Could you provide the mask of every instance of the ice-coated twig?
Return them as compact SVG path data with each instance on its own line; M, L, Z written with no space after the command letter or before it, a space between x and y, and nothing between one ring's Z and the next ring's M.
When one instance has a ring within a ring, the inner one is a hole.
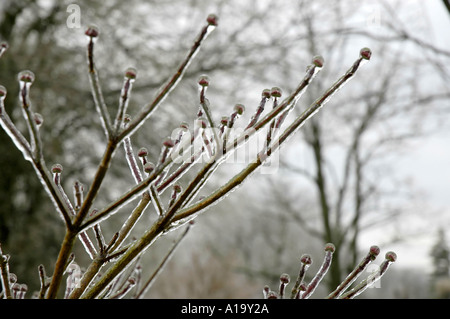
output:
M150 277L136 294L135 298L138 299L144 298L146 293L150 288L167 263L173 255L176 249L180 243L186 236L188 232L191 228L194 223L192 220L188 225L185 230L175 242L157 268Z
M178 195L182 190L181 186L177 184L176 183L173 187L170 199L168 206L170 208L174 203L177 198Z
M327 299L337 298L342 299L350 299L359 295L383 276L391 263L396 261L397 257L394 252L390 252L386 253L385 259L377 271L373 273L347 293L343 293L366 268L368 264L374 260L380 251L378 246L371 246L369 252L365 257L336 289L328 295ZM312 264L311 256L306 254L301 257L301 264L300 271L291 293L291 299L307 299L311 296L326 274L331 265L332 260L332 256L335 250L335 246L330 243L325 245L325 255L324 260L319 270L308 285L303 282L307 268ZM280 277L280 284L279 293L271 291L269 287L265 286L263 290L263 295L265 299L269 298L282 299L286 286L289 282L289 276L283 273Z
M280 299L284 299L285 291L286 286L289 284L290 280L290 276L287 274L282 274L280 277L279 295Z
M105 103L97 71L96 70L94 60L94 44L97 39L99 35L99 29L95 26L89 26L85 33L89 40L87 48L87 52L90 86L91 84L91 90L96 109L100 116L101 121L106 137L110 138L112 135L111 119Z
M51 169L53 176L53 180L60 193L66 204L69 209L71 216L76 216L76 210L73 206L64 189L61 183L61 175L64 167L60 164L54 164ZM97 253L95 248L92 243L87 233L84 231L78 235L87 253L92 260ZM79 206L82 201L82 194L78 194L80 195L75 195L75 198L77 198L78 208L79 210ZM75 186L76 182L74 186L75 193L83 191L79 189L82 185Z
M13 299L11 291L10 281L9 260L10 256L8 255L4 255L0 244L0 268L1 274L2 290L4 295L4 299Z
M214 144L214 148L212 151L207 145L208 152L211 158L216 155L219 150L221 145L215 123L212 116L210 108L210 101L206 98L205 94L210 82L209 78L205 75L202 75L198 81L200 96L200 102L201 108L207 119L213 136Z
M18 78L20 85L20 90L19 95L21 103L22 109L23 114L26 121L30 137L31 151L32 151L34 160L39 161L42 159L42 144L39 132L32 109L31 103L29 95L31 86L35 80L35 76L33 72L27 70L19 73Z
M142 182L142 175L140 170L137 164L137 162L134 155L130 139L128 137L124 139L123 143L127 162L134 179L136 183L138 183Z
M275 118L271 121L266 137L266 142L265 147L262 152L264 153L267 152L267 156L271 156L271 147L270 149L272 139L275 134L276 124L277 118ZM270 94L273 99L273 105L272 109L276 109L278 105L278 100L282 95L282 90L278 87L273 87L271 90Z
M9 136L19 151L21 151L25 159L31 163L41 183L68 227L70 227L71 223L67 206L65 205L64 200L51 180L50 172L46 169L43 157L36 159L29 143L19 130L16 127L6 112L4 105L4 101L7 93L6 88L0 85L0 124ZM34 115L32 122L38 130Z
M84 194L84 185L78 181L75 181L74 184L73 189L74 195L74 199L75 207L74 205L75 212L78 212L80 209L83 202Z
M226 154L233 149L239 144L237 143L233 144L233 145L228 147L228 145L227 145L231 131L233 128L237 119L243 114L245 110L245 106L239 103L234 106L233 112L230 116L227 121L227 125L225 131L223 135L223 147L222 145L223 150L223 154Z
M143 107L139 113L132 122L129 127L120 134L118 138L119 141L135 132L151 115L169 94L181 79L190 64L195 57L204 41L207 37L218 25L218 17L211 13L207 18L207 24L203 27L201 31L187 55L172 77L168 81L160 90L152 101Z
M125 71L124 82L122 86L120 99L117 113L115 121L115 126L114 130L116 135L119 134L119 131L122 126L128 105L133 83L134 83L137 75L137 69L130 67Z
M4 105L4 101L7 95L7 91L5 87L0 85L0 123L5 132L9 135L11 139L14 143L17 149L21 151L25 159L32 162L32 156L30 144L14 124L7 113Z
M105 249L106 247L104 238L103 233L101 229L100 224L97 224L93 227L98 247L99 247L99 251L100 255L104 255L105 253Z
M119 136L112 135L112 128L110 118L103 97L94 63L93 55L94 43L98 35L98 29L92 27L87 30L86 34L89 38L88 48L87 51L90 82L95 104L102 121L103 127L108 138L108 143L92 183L89 189L78 213L72 222L68 214L68 210L64 205L64 201L60 197L60 192L52 184L52 179L50 173L45 171L45 165L39 162L34 161L32 162L48 191L63 214L66 221L67 229L66 234L59 253L55 268L49 288L47 292L47 298L55 298L59 288L64 270L67 266L70 255L70 251L74 241L78 234L84 230L83 223L90 210L108 169L117 145L122 141L124 137L128 136L142 124L156 106L160 104L165 97L169 94L172 88L176 85L197 52L200 45L206 37L217 25L217 17L211 14L207 19L207 24L195 42L188 56L168 83L157 96L153 102L149 104L149 107L144 107L141 112L128 130L124 130ZM114 203L115 207L122 206L126 200L130 200L138 195L159 176L170 163L165 164L161 167L154 170L155 174L148 177L149 178L133 188L133 192L126 192L125 199L121 198L119 202ZM105 218L100 213L97 218ZM34 160L31 155L29 159Z
M368 288L380 279L384 275L391 263L395 262L398 256L393 252L386 252L385 259L380 266L375 272L368 276L368 278L362 281L362 282L346 293L342 294L339 299L352 299L364 292Z
M336 82L319 98L306 109L301 115L297 117L289 127L284 130L277 140L273 142L270 148L272 154L276 150L304 124L325 105L332 95L336 93L339 89L353 77L364 59L365 59L360 52L360 56L346 73ZM262 156L260 152L257 160L249 165L214 192L209 195L202 201L180 210L172 221L176 222L204 209L224 197L224 195L237 187L266 160L266 156ZM311 80L320 69L316 64L308 68L307 75L294 93L292 94L270 113L263 118L253 127L253 131L265 122L266 123L277 114L276 110L280 111L292 103L296 103L300 95L309 84ZM230 143L236 143L248 139L244 134ZM226 147L233 150L233 146L238 144L233 144Z
M300 287L303 283L306 273L307 270L312 263L312 259L310 255L306 254L304 254L303 256L302 254L300 261L301 261L301 265L300 270L293 288L292 287L291 295L291 299L299 299L301 290L300 291Z
M270 99L271 94L269 89L265 89L262 91L262 95L260 103L255 113L252 117L249 123L246 128L246 130L254 126L258 121L260 116L263 112L264 111L266 102Z
M210 170L216 167L216 162L205 165L194 179L182 193L177 198L173 205L168 210L164 217L156 223L139 239L129 247L129 248L119 259L86 294L84 298L91 298L97 296L111 281L121 270L135 258L162 233L165 232L170 225L178 220L185 220L193 217L191 215L205 208L222 197L237 186L241 184L246 177L262 164L263 159L258 158L256 162L250 164L233 178L226 185L215 192L204 200L191 206L195 206L195 211L188 211L189 208L181 209L189 197ZM350 71L343 77L318 100L308 109L309 113L305 113L286 129L278 140L270 149L274 151L292 134L323 106L331 95L335 93L343 84L351 78L362 60L355 64ZM256 124L252 129L256 131L257 127L261 128L263 123L268 123L285 108L296 102L303 91L320 68L313 66L308 71L301 86L292 94L284 102ZM142 191L165 169L157 165L157 169L144 181L125 194L117 201L105 209L102 217L128 202ZM236 139L231 146L231 150L241 143L235 143ZM168 166L171 163L164 163ZM233 123L232 118L229 122Z
M347 289L359 276L367 267L372 261L376 259L380 251L379 246L372 246L367 254L359 264L355 268L345 279L333 292L329 294L327 298L330 299L339 298Z
M153 204L157 213L160 218L165 215L165 210L161 202L161 200L158 192L154 185L151 185L149 189L150 189L150 194L152 201Z
M325 245L325 256L322 264L319 270L308 285L305 292L301 295L301 299L306 299L310 297L326 274L328 270L330 267L332 260L332 256L335 250L335 246L333 244L329 243Z
M112 252L116 250L128 236L131 231L134 227L146 209L151 199L150 193L147 191L143 193L143 194L141 199L138 204L132 212L128 218L122 226L115 241L112 245L108 250L108 252Z
M43 299L47 290L49 286L49 281L46 275L44 264L43 266L42 264L38 266L38 269L40 281L40 289L38 295L38 299Z
M124 297L136 284L136 278L132 277L129 277L126 282L123 286L121 290L116 293L116 294L109 297L109 299L120 299Z

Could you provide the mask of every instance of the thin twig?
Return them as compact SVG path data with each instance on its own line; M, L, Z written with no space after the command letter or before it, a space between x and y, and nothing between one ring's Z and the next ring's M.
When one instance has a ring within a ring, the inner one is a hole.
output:
M13 299L11 291L10 281L9 262L9 255L4 255L1 248L1 244L0 247L0 265L1 279L4 296L5 299Z
M376 257L379 254L380 250L377 246L372 246L367 255L363 259L355 268L337 288L333 292L329 294L327 298L330 299L339 298L345 291L358 277Z
M185 237L190 229L192 224L189 224L184 231L171 248L166 255L157 268L136 295L134 299L140 299L144 297L146 293L150 288L158 276L172 256L176 249L180 243Z
M210 19L207 25L202 29L194 44L191 48L188 54L175 73L163 87L154 99L154 100L145 106L130 124L118 137L118 142L128 136L132 135L150 116L176 86L183 76L186 70L198 52L203 42L211 32L217 25L211 24Z

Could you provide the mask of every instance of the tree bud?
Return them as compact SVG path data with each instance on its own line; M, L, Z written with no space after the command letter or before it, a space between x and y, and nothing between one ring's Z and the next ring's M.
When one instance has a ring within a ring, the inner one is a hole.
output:
M370 60L372 53L370 49L366 47L365 47L360 50L360 55L363 59L368 60Z
M216 26L218 25L218 16L215 15L215 14L211 14L207 17L207 21L209 25Z
M20 72L18 76L19 81L25 83L33 83L35 79L35 76L33 72L28 70L27 70Z
M316 67L318 67L322 68L324 63L324 58L322 56L318 55L313 57L312 62Z
M90 25L86 31L85 30L85 35L86 35L91 38L94 38L98 37L99 33L99 30L97 26L93 25L91 27Z
M273 97L277 97L277 98L282 96L282 90L278 87L273 87L271 90L271 96Z
M209 77L205 75L201 75L198 80L198 84L202 87L206 87L209 86L210 82L210 81Z

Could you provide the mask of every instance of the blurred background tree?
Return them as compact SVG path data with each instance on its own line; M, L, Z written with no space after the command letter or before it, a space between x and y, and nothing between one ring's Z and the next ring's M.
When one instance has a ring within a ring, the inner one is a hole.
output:
M213 81L208 91L215 115L228 114L234 104L241 103L252 109L256 107L262 89L282 85L283 92L291 92L312 55L322 54L327 65L297 109L299 113L340 74L348 61L353 61L355 49L369 45L375 56L352 89L337 95L324 113L313 119L283 152L276 174L258 174L238 192L214 208L215 212L199 218L196 230L190 234L150 293L149 297L244 297L248 295L259 297L263 284L275 284L282 272L295 273L300 254L317 252L319 261L323 242L333 242L337 249L328 279L333 289L360 257L361 242L367 232L383 228L383 245L420 234L425 228L403 231L402 225L423 216L431 223L434 219L417 207L417 191L396 168L397 159L440 130L450 109L449 70L450 55L440 43L433 42L433 32L422 2L324 1L181 1L107 1L5 0L0 5L0 39L9 42L10 49L0 61L0 83L8 88L8 96L18 96L17 72L30 68L36 75L32 96L35 107L45 120L42 130L47 158L62 164L68 190L76 179L88 185L103 149L94 147L104 139L92 102L86 72L84 29L91 24L98 25L102 34L96 48L97 64L107 104L113 109L117 104L124 70L131 65L139 71L129 111L132 115L171 74L188 49L201 21L212 11L220 17L220 31L210 38L180 85L167 100L161 110L134 139L134 145L148 147L151 157L157 157L160 149L159 141L183 120L193 124L196 108L196 78L205 72ZM14 252L10 268L34 289L38 289L37 265L43 263L49 270L57 254L63 227L35 177L31 167L23 160L2 130L0 134L0 161L3 167L0 182L0 240L5 250ZM109 179L110 188L97 201L109 201L133 182L122 155L117 154ZM157 244L159 252L148 257L150 263L156 266L170 239ZM70 4L80 8L80 27L68 24L71 15ZM8 98L6 107L16 122L21 121L14 98ZM221 173L224 177L235 167L230 164ZM173 288L185 281L185 289ZM122 223L121 216L113 216L117 223ZM185 269L194 275L186 279ZM76 258L84 258L81 250ZM249 121L248 113L242 120Z

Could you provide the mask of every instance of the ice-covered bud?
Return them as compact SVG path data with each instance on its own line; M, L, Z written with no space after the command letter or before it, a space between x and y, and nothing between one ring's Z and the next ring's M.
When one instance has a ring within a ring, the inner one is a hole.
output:
M234 110L238 115L242 115L243 114L245 110L245 106L241 104L237 104L234 106Z
M290 281L290 276L287 274L282 274L280 277L280 281L279 294L280 298L284 298L285 288L289 283Z
M28 70L24 70L26 71L21 71L18 75L18 80L22 83L30 83L30 84L34 82L35 78L35 76L33 72Z
M210 14L209 16L208 14L207 20L208 24L213 26L217 26L218 24L218 16L214 14Z
M273 291L269 291L267 294L267 299L278 299L278 297L277 293Z
M300 260L302 264L309 265L313 264L312 263L312 259L310 255L308 254L304 254L303 256L302 254L301 260Z
M370 247L369 253L373 258L374 259L378 256L380 252L380 248L378 246L374 245Z
M143 147L139 149L138 154L139 157L146 157L148 154L148 150L144 147Z
M183 122L180 124L180 128L184 131L185 131L185 132L189 130L189 124L187 122Z
M7 94L7 90L4 86L0 85L0 100L4 100Z
M4 52L9 48L8 44L5 42L1 42L0 45L0 58Z
M16 274L14 273L9 273L9 279L10 285L13 285L18 282L17 281L18 279ZM4 257L8 257L6 258L9 259L9 255L1 255ZM7 261L9 260L5 260Z
M144 168L143 166L145 172L147 173L151 173L154 170L155 166L152 162L147 162L144 166Z
M137 76L137 70L135 68L131 67L130 67L126 69L125 74L125 78L131 80L133 83Z
M366 47L365 47L360 50L360 54L361 58L365 59L366 60L370 60L372 53L370 49Z
M63 166L60 164L54 164L51 169L52 173L55 174L61 174L63 170Z
M163 145L168 148L172 148L174 145L174 143L172 139L168 138L165 141L164 139Z
M42 124L44 120L43 116L39 113L34 113L34 119L37 126L40 127Z
M386 253L385 258L387 260L391 262L395 262L397 258L397 257L396 253L395 253L391 251L390 251Z
M316 67L322 68L324 64L324 58L322 56L318 55L313 57L312 62Z
M271 90L269 89L264 89L262 92L262 97L269 98L271 97Z
M228 124L229 118L230 117L224 116L221 118L220 124L221 122L221 124L226 126Z
M282 96L282 90L278 87L273 87L270 92L272 97L278 98Z
M282 274L280 277L280 282L287 285L290 281L290 276L287 274Z
M328 252L334 253L335 251L335 245L331 243L327 243L324 248L325 251L330 251Z
M198 85L201 87L208 87L210 83L210 80L208 76L206 75L201 75L198 80Z
M205 129L207 127L207 123L205 119L203 117L199 117L201 118L198 118L197 123L198 127L203 128L201 129Z
M180 193L182 190L181 186L177 184L176 183L173 187L173 191L176 193Z
M97 38L99 34L99 30L97 26L93 25L90 25L85 32L86 33L84 34L90 38Z

